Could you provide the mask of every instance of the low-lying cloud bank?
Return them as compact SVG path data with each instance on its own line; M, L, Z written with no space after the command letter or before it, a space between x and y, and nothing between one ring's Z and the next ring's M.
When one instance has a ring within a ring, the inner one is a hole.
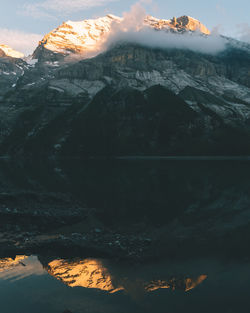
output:
M110 37L105 44L107 49L113 46L118 43L126 43L126 42L138 44L143 46L152 48L171 49L180 49L189 50L202 53L211 54L216 54L223 51L225 48L225 40L221 37L217 35L210 35L209 37L205 37L199 34L195 33L192 34L188 33L180 35L181 34L166 33L168 32L154 30L148 27L146 27L139 31L135 32L131 31L127 32L118 32Z
M226 41L216 32L212 32L212 34L208 36L203 35L198 32L188 32L181 34L177 34L164 30L156 30L144 24L144 19L147 17L146 12L140 3L138 3L131 7L131 11L123 14L123 19L120 23L114 22L112 25L111 31L103 40L100 46L100 50L104 51L118 43L133 43L152 48L171 49L185 49L197 52L211 54L216 54L222 51L226 48Z

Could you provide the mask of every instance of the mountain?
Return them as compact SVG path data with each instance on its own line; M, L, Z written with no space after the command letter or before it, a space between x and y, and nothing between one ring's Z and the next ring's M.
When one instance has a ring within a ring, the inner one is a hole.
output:
M2 54L1 56L2 58L5 54L5 56L15 58L19 58L19 59L24 57L24 54L20 52L14 50L10 47L9 46L0 44L0 53L5 53L4 54L4 55Z
M46 36L33 54L33 64L29 64L22 60L4 57L0 59L11 64L22 61L22 66L18 65L21 72L15 76L15 83L5 88L0 109L4 117L1 122L0 154L25 154L81 156L146 155L249 155L250 148L250 45L231 38L221 36L215 37L209 35L209 31L198 20L185 16L170 20L161 20L148 16L143 23L164 36L167 41L174 32L175 43L184 39L192 49L185 46L157 47L141 43L117 42L105 51L93 57L92 52L98 49L102 37L111 30L113 24L122 25L123 20L112 15L100 19L65 23ZM221 47L222 42L224 48L210 52L201 51L198 45ZM78 54L77 58L71 57Z
M112 27L118 25L124 21L124 19L110 14L107 16L93 20L86 20L78 22L68 21L64 23L46 35L44 37L35 51L34 50L33 58L40 61L55 62L62 60L66 56L73 54L80 54L82 58L86 58L92 55L97 55L99 51L99 44L111 31ZM148 15L144 20L143 24L156 30L161 30L174 32L178 33L188 31L198 31L208 36L210 32L200 21L188 16L184 16L170 20L159 19Z

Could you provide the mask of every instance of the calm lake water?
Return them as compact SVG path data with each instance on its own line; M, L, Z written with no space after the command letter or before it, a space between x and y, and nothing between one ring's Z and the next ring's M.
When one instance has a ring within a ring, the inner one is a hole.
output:
M226 227L232 234L237 229L246 229L244 238L239 237L240 255L231 255L229 250L225 255L209 250L206 256L199 254L199 247L194 256L184 254L182 258L177 260L166 257L136 264L104 259L80 258L74 253L71 258L64 259L59 256L30 255L4 256L0 259L0 313L114 313L142 313L146 312L165 313L195 312L204 313L233 313L250 312L250 261L248 252L250 223L250 162L236 160L218 161L198 160L145 161L141 160L91 161L74 160L23 162L1 160L0 165L0 193L17 193L21 191L68 193L87 207L96 208L105 225L111 227L119 222L123 228L142 219L152 227L161 227L185 216L187 211L196 212L199 216L193 223L199 223L211 218L212 226L217 225L216 232ZM231 237L225 237L225 245L230 249Z
M250 268L248 263L225 263L210 259L190 260L185 263L173 263L165 261L144 265L123 266L107 260L83 259L64 260L60 259L45 261L36 256L17 256L14 260L4 259L0 260L1 267L0 272L0 289L1 313L15 312L20 313L34 312L39 313L61 313L68 309L72 312L125 312L202 312L249 312L250 305L249 292Z

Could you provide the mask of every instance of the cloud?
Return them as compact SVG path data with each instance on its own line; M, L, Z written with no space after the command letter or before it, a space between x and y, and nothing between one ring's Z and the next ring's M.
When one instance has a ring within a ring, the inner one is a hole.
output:
M144 20L146 16L146 12L140 2L139 2L132 6L130 12L123 13L123 19L120 23L113 22L111 31L103 40L100 47L100 51L104 51L118 43L133 43L152 48L173 49L187 49L193 51L210 54L215 54L224 50L226 46L225 40L220 36L216 30L209 36L204 36L197 32L192 32L194 33L187 32L183 34L177 34L162 30L161 32L144 25Z
M111 47L115 44L120 43L125 43L129 42L152 48L171 49L180 49L189 50L202 53L209 54L216 54L223 51L226 48L225 41L222 37L213 34L208 37L201 36L200 34L192 34L188 33L180 35L181 34L168 33L161 31L157 31L152 29L147 26L139 31L133 32L134 31L123 32L119 32L112 36L106 43L106 48Z
M22 31L8 29L4 28L0 28L0 44L5 44L16 50L21 52L27 55L32 53L38 44L38 42L42 39L42 35L31 33L22 32Z
M238 31L238 36L240 40L250 43L250 25L247 23L244 23L237 25Z
M58 13L62 15L72 13L80 10L84 10L92 8L106 5L109 3L119 1L117 0L45 0L38 2L32 4L28 3L24 4L22 9L22 13L32 16L36 18L43 17L53 18L53 13Z
M144 26L144 20L147 16L146 11L139 1L137 4L132 5L131 10L128 12L124 12L123 14L123 18L122 22L113 24L112 32L114 33L119 32L123 32L132 31L136 32L143 28Z

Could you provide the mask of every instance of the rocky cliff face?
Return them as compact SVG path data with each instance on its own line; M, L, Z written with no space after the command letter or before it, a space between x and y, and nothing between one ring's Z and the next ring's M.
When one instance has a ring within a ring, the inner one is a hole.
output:
M249 101L250 97L248 87L250 87L249 82L249 66L250 54L240 50L233 50L229 49L219 55L213 56L182 50L170 50L146 49L143 47L132 45L119 46L104 54L92 59L80 61L79 63L62 68L56 73L55 80L50 83L60 84L60 80L66 79L86 81L97 82L112 82L117 85L127 86L139 89L144 89L153 85L160 84L178 93L187 86L191 86L215 94L223 94L229 92L233 93L243 100Z

